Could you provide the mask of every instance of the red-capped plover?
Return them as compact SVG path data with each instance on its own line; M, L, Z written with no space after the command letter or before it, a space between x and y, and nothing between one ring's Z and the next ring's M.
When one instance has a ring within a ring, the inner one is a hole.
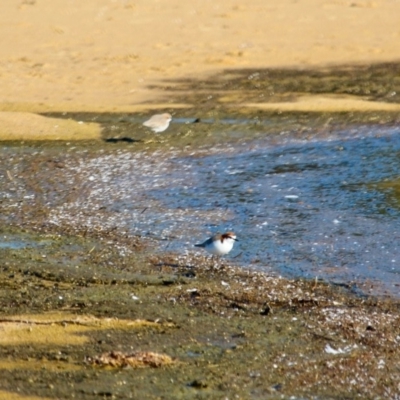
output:
M227 232L223 234L217 234L208 239L204 242L200 244L196 244L194 246L204 248L208 252L214 255L224 255L230 252L232 249L235 241L237 241L235 233L231 232Z
M167 129L172 118L171 114L167 113L162 113L164 114L158 114L154 115L142 124L145 126L153 130L153 132L157 133L165 131Z

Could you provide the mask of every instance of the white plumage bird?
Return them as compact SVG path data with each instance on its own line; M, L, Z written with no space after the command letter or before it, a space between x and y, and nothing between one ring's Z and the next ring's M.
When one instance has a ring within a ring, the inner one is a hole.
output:
M167 113L162 113L164 114L158 114L154 115L143 123L143 125L151 129L153 132L158 133L165 131L169 126L169 124L172 119L172 118L171 114Z

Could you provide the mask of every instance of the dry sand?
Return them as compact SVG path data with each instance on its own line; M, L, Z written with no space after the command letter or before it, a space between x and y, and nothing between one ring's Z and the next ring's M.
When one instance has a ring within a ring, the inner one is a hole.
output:
M262 0L232 1L197 0L189 2L178 0L84 0L3 0L0 16L0 84L1 88L0 111L38 112L49 111L104 111L115 112L184 107L184 104L170 104L167 92L152 89L151 85L173 84L176 80L203 76L230 68L305 67L371 63L400 60L400 2L395 0L358 1L344 0L283 0L276 2ZM321 109L321 99L306 98L299 109ZM323 100L325 110L330 107L346 109L349 99L342 103ZM0 135L4 134L3 123L0 118ZM356 108L363 110L362 100L358 101Z

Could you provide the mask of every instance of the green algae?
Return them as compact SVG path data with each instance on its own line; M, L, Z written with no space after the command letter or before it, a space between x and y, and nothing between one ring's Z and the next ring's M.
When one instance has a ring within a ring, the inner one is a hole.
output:
M73 145L44 142L27 144L9 143L8 155L46 148L46 154L39 153L27 161L22 157L8 158L7 166L22 172L19 177L3 174L18 190L18 180L24 178L39 199L33 205L21 200L19 209L10 209L2 202L1 235L13 238L0 248L0 328L3 340L0 344L0 398L92 399L97 398L174 399L270 399L285 398L353 399L398 398L399 367L400 305L396 300L353 295L349 287L332 286L324 282L282 279L236 268L199 256L181 261L176 254L161 254L138 238L127 237L125 232L54 226L46 222L49 210L43 207L54 190L65 190L54 172L63 167L62 152L73 154ZM145 114L51 113L53 117L100 123L103 141L79 142L81 152L111 152L128 146L131 151L210 147L222 143L239 143L283 131L307 135L308 131L325 132L362 123L389 124L398 123L398 112L330 113L270 112L240 107L241 102L288 101L300 93L323 93L371 96L371 100L398 102L398 65L387 65L321 71L265 71L255 70L227 71L206 81L184 80L164 84L171 95L171 108L159 111L173 112L175 118L188 118L191 122L172 123L166 134L156 136L140 127ZM170 356L174 363L157 368L100 368L87 361L99 355L113 351L125 353L153 352ZM80 200L83 195L70 188L57 202ZM173 103L192 104L191 108L173 111ZM383 187L397 194L397 183L386 182ZM131 250L122 254L115 248L116 244ZM43 176L48 164L55 176ZM23 340L18 341L17 329L24 332ZM10 246L19 241L23 246Z
M307 111L258 110L257 105L273 103L291 102L295 103L300 97L343 96L372 103L390 104L395 105L400 103L400 63L383 63L367 65L346 65L313 69L299 68L273 69L230 69L218 72L205 78L180 79L162 82L153 88L167 94L170 107L165 107L165 99L155 99L149 104L149 112L126 113L54 112L42 114L46 116L98 124L102 127L102 139L112 148L128 146L132 149L145 150L210 146L217 145L222 142L231 143L242 142L281 131L305 133L312 130L321 132L364 124L397 124L399 120L399 112L382 109L370 110L366 108L355 111L345 105L339 110L313 111L312 107ZM141 124L154 110L154 104L163 104L156 113L167 112L172 113L173 119L168 130L158 135L152 133ZM173 108L182 104L187 104L185 108Z
M373 187L386 193L388 198L390 202L398 208L399 206L400 208L400 178L398 179L390 180L386 180L382 182L379 182L373 185Z
M2 250L0 304L2 311L0 326L3 332L0 344L0 387L13 393L17 385L20 393L51 398L100 398L104 397L141 398L272 398L298 396L328 398L350 398L361 394L363 398L374 398L396 388L398 347L395 338L399 335L400 308L397 302L356 297L343 288L332 287L322 282L273 278L254 272L234 268L199 256L171 267L174 254L157 257L144 247L135 263L130 263L130 273L139 274L145 269L147 276L174 276L170 281L130 281L125 277L123 259L110 252L113 262L113 269L101 264L90 264L94 253L89 251L98 239L68 236L49 242L46 234L47 253L52 254L52 262L42 262L33 252L43 253L43 248L38 246L16 252ZM155 352L172 358L173 364L156 368L99 368L86 361L111 350L124 353ZM90 274L65 275L74 252L87 255L82 269L96 270L96 281ZM327 345L344 353L330 354L326 352ZM29 240L43 240L42 234L32 233ZM379 360L384 360L385 368L379 370ZM15 335L17 329L22 332L22 336ZM372 376L376 383L367 380Z

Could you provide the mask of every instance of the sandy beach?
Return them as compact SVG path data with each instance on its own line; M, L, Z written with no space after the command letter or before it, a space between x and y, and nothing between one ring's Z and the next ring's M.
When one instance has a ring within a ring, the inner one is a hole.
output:
M1 202L0 279L0 399L32 400L43 399L235 399L317 398L324 399L400 399L400 318L399 291L399 208L400 45L400 0L282 0L214 1L106 0L3 0L0 16L0 140L12 140L0 147ZM193 245L226 227L238 234L239 242L226 258L216 259L195 250ZM173 120L167 132L158 135L141 125L152 113L171 113Z
M243 3L225 0L217 3L208 0L185 3L175 0L166 2L137 0L89 0L84 2L55 0L4 0L0 19L1 46L0 81L1 89L0 111L22 112L77 111L137 112L152 109L190 107L194 104L179 104L169 95L178 81L186 79L197 79L232 69L251 68L322 68L347 65L366 65L400 60L400 28L398 22L400 3L392 0L370 1L337 0L328 3L321 0L284 0L278 3L253 0ZM321 110L321 97L314 102L309 97L294 109ZM340 102L323 99L324 109L347 109L350 99ZM28 136L32 132L15 125L15 129ZM5 135L4 119L0 117L0 132ZM358 99L356 110L363 110L362 100ZM291 109L284 103L283 110Z

